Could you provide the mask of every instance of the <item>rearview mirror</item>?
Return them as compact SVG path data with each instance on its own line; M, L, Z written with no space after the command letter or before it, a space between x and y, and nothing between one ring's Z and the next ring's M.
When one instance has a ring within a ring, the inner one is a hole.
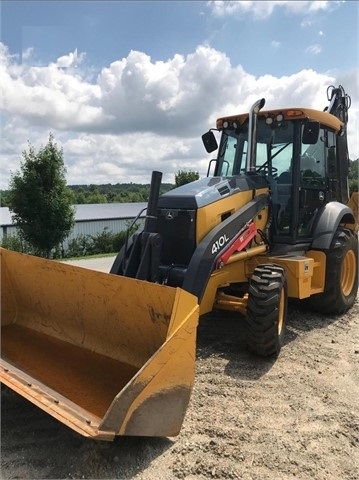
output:
M320 126L319 122L312 121L308 121L304 126L302 138L302 143L305 144L316 144L318 140L319 136Z
M207 153L210 153L216 150L218 147L217 141L214 134L212 130L209 131L202 135L202 140Z

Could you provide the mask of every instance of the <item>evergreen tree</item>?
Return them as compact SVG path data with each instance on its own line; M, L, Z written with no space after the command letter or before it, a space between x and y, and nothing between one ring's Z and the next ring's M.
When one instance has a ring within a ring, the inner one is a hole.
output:
M18 227L20 236L33 247L37 255L49 257L52 249L58 246L68 236L74 225L74 209L72 205L72 193L66 184L65 175L66 171L63 159L63 152L57 145L51 132L48 143L37 151L30 143L29 149L23 152L23 160L20 167L20 171L11 176L9 188L9 207L13 220Z

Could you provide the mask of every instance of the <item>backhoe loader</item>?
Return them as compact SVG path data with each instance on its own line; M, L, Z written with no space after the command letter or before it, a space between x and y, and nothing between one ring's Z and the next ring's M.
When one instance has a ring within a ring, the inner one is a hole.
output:
M218 150L216 158L209 162L207 177L159 195L162 173L154 170L144 227L128 239L116 258L109 274L87 270L2 249L1 271L2 291L2 322L1 381L82 435L97 439L111 440L117 435L175 436L180 431L194 382L196 329L200 315L219 309L238 312L245 323L248 349L264 357L278 355L283 344L288 298L300 299L324 314L342 314L354 305L358 287L358 194L348 195L348 168L347 127L350 98L340 86L328 88L328 107L323 111L299 107L263 111L265 99L257 100L248 113L218 118L216 127L201 137L208 154ZM219 146L213 131L220 132Z

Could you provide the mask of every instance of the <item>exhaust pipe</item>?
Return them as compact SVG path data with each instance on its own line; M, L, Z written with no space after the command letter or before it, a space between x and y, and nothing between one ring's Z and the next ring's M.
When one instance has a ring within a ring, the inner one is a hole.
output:
M248 148L246 162L246 173L255 173L256 169L256 138L257 120L257 116L259 112L263 107L265 103L265 99L263 98L253 104L250 110L249 115L249 120L248 143Z
M157 208L162 176L162 172L157 171L153 171L151 179L150 192L148 201L147 212L144 229L144 232L152 233L156 232L157 216Z

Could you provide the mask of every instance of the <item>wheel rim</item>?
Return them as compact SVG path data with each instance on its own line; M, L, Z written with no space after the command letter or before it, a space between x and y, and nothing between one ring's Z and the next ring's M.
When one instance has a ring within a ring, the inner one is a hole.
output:
M285 301L285 296L284 289L281 290L279 306L278 319L278 335L280 335L282 331L284 323L284 319Z
M344 257L341 269L341 289L344 296L349 296L352 291L355 282L356 272L356 261L355 254L353 250L349 250Z

